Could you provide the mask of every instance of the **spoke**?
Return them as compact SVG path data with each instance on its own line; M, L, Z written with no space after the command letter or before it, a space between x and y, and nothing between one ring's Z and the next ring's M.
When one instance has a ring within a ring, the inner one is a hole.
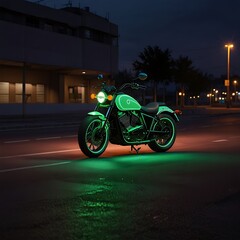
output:
M93 152L96 152L104 146L106 135L106 128L104 129L102 129L100 121L93 121L89 126L87 130L86 137L86 142L89 150ZM101 131L101 135L100 133Z

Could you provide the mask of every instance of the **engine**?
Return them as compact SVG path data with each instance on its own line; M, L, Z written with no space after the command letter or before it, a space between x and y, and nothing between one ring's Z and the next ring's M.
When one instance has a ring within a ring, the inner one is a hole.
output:
M139 117L136 113L132 112L118 112L118 115L120 124L123 134L124 138L128 141L138 141L143 140L146 134L145 128L141 121Z

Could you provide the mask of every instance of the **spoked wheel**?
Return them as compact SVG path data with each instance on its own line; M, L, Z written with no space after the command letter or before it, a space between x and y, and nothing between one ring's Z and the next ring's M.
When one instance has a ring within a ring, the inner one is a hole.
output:
M91 116L86 117L81 123L78 134L78 140L79 146L83 153L87 156L92 158L100 156L105 150L107 148L109 137L109 127L107 123L104 128L103 125L103 121L98 118Z
M176 124L174 119L169 115L165 114L161 114L160 116L159 114L159 121L155 123L154 127L153 128L154 131L161 131L161 133L154 133L154 138L156 139L152 142L148 144L150 148L154 151L159 152L163 152L169 150L173 145L175 141L176 137Z

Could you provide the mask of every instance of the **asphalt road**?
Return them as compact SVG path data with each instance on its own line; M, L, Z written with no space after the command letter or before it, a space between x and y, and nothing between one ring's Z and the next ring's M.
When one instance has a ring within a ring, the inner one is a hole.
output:
M140 153L130 152L130 147L109 145L105 153L99 159L88 159L80 151L77 144L77 123L73 123L66 126L43 126L37 129L33 128L8 131L1 131L0 144L1 153L0 158L0 239L132 239L240 239L240 176L239 172L240 138L240 129L239 112L234 114L223 114L183 116L178 128L178 135L174 146L168 153L154 153L146 146L142 146Z

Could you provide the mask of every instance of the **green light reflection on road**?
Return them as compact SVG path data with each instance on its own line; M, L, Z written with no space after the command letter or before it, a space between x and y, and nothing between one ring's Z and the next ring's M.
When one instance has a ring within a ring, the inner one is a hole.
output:
M203 163L210 161L214 161L221 158L221 154L203 153L184 153L178 152L173 153L169 153L153 154L142 154L130 155L116 156L105 158L93 159L85 160L79 163L83 167L88 169L105 170L112 170L117 169L121 166L128 165L150 165L154 164L177 163L181 163L199 161Z
M105 239L104 233L108 232L113 239L127 239L127 232L135 232L135 239L137 239L139 234L138 226L149 231L149 226L146 225L146 217L148 223L154 223L156 214L154 206L158 202L153 200L152 196L158 191L161 201L167 201L167 197L175 187L183 186L186 182L183 172L187 169L189 171L194 172L198 171L201 164L206 166L220 160L222 155L217 153L201 153L195 152L193 153L170 152L158 154L142 154L117 156L105 158L91 159L86 159L77 163L79 168L87 172L100 172L102 177L96 178L86 184L81 184L81 193L78 198L78 202L75 202L73 211L70 217L71 220L77 228L76 235L80 236L84 239ZM169 183L171 188L159 188L153 184L149 184L149 178L153 178L159 176L160 170L162 178ZM163 222L168 218L168 212L159 208L157 217ZM142 183L141 177L132 177L132 171L139 170L143 173L149 172L150 177L145 175ZM108 171L115 171L112 176L108 176ZM171 185L176 179L179 185ZM121 173L116 176L116 172Z

